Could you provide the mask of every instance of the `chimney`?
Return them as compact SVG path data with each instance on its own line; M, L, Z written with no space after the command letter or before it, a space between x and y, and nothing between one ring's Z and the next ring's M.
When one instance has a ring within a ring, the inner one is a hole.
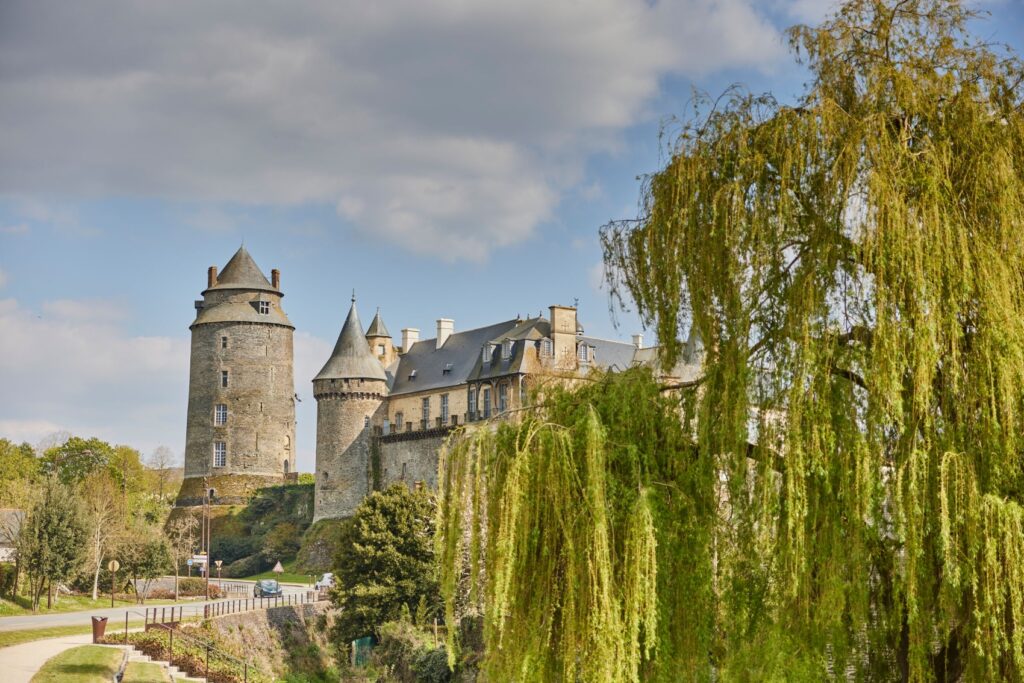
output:
M403 353L407 353L411 348L419 339L419 329L415 328L404 328L402 331L402 349Z
M280 289L280 271L277 269L272 269L271 273L272 279L272 286L276 289Z
M633 334L632 337L633 345L638 349L643 349L643 334Z
M437 326L436 347L439 350L444 344L453 331L454 323L453 319L445 319L443 318L436 321Z
M208 269L208 283L207 287L210 288L214 287L217 283L217 266L210 266Z

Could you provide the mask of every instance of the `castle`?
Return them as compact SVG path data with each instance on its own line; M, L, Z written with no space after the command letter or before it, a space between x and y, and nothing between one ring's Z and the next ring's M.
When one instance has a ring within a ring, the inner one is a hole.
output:
M400 480L412 485L436 486L439 451L449 432L460 425L504 417L525 405L532 390L548 379L580 376L595 366L619 371L638 364L653 366L665 379L688 380L699 374L699 345L691 338L683 363L667 372L657 367L657 348L644 346L640 334L630 344L587 336L576 317L576 307L550 305L548 317L516 318L465 331L456 331L453 319L438 318L435 338L419 340L419 329L403 328L400 347L395 346L378 310L365 333L353 299L331 355L312 381L317 407L314 521L350 516L366 494ZM275 269L269 283L243 246L220 272L212 266L193 326L184 480L177 506L198 505L207 491L215 504L241 503L257 488L287 481L294 471L295 396L292 369L292 336L294 329L281 307L280 273Z

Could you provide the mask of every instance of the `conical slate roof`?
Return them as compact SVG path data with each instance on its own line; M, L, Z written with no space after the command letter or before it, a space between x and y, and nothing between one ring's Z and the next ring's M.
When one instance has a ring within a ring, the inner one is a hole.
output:
M327 379L367 379L387 381L387 375L379 362L372 354L366 341L353 298L351 307L331 356L314 380Z
M216 284L210 288L214 290L225 289L243 289L264 290L278 292L266 278L243 245L238 250L232 257L217 276Z
M366 338L377 337L390 337L391 335L387 330L381 318L379 307L366 333Z

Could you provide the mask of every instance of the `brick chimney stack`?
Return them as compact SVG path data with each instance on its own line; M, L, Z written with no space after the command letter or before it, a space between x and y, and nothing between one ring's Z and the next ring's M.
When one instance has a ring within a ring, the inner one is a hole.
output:
M207 287L210 288L214 287L217 283L217 266L210 266L208 270L208 283Z
M272 286L276 289L280 289L280 271L277 269L272 269L271 273L272 277Z

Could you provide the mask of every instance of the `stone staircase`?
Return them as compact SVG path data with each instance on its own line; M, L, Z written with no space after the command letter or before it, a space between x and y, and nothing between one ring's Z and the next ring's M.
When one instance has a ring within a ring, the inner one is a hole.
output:
M179 670L176 666L172 665L168 662L158 660L154 660L148 655L144 654L133 648L127 649L127 662L150 662L159 664L168 675L173 683L205 683L206 679L202 678L190 677L186 673Z

